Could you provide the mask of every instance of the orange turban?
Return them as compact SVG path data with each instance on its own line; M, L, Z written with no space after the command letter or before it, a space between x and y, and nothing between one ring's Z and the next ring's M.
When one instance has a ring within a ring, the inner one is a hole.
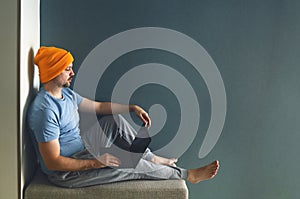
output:
M48 47L42 46L38 51L34 59L34 64L38 65L39 71L40 80L43 84L53 79L62 73L66 68L68 66L74 61L74 59L70 52L66 51L66 50L54 47Z

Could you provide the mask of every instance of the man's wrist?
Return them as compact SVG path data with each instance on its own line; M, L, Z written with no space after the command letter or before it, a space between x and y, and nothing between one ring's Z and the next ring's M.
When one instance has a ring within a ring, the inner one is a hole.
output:
M129 112L135 112L135 111L137 107L136 105L129 105Z
M95 169L104 167L104 164L103 164L99 161L96 159L92 159L88 161L91 161L91 168L88 169Z

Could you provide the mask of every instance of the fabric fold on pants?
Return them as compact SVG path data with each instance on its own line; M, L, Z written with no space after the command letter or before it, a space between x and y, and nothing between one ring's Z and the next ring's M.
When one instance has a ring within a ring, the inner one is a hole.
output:
M141 159L135 168L122 168L122 169L107 167L99 169L94 169L83 171L73 171L65 172L57 171L52 174L48 175L49 181L59 186L72 188L73 187L82 187L115 182L130 180L146 179L151 180L176 179L187 179L187 170L179 167L156 164L150 161L155 156L148 147ZM87 131L82 133L82 139L86 146L86 149L74 154L71 158L80 159L93 159L96 157L101 155L101 147L109 147L118 139L122 139L131 144L137 134L137 133L133 127L120 115L111 115L100 118L97 123L93 125Z

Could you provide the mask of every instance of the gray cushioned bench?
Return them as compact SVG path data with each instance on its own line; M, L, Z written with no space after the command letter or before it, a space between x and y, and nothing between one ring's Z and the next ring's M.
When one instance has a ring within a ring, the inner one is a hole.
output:
M114 183L94 186L82 188L71 188L73 189L57 187L51 184L47 181L47 177L40 171L37 171L32 181L28 186L25 191L24 196L25 199L70 199L115 199L154 199L188 199L188 190L186 184L184 180L140 180L121 182Z

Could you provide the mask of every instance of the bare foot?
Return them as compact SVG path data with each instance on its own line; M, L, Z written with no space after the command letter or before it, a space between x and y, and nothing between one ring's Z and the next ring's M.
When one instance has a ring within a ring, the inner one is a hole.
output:
M166 165L171 166L176 166L175 163L176 163L178 159L174 158L169 159L167 158L161 157L156 155L152 158L151 162L158 164Z
M219 163L217 160L205 166L200 168L192 169L188 170L188 176L187 180L190 182L195 184L200 182L206 180L213 178L216 175L219 168Z

